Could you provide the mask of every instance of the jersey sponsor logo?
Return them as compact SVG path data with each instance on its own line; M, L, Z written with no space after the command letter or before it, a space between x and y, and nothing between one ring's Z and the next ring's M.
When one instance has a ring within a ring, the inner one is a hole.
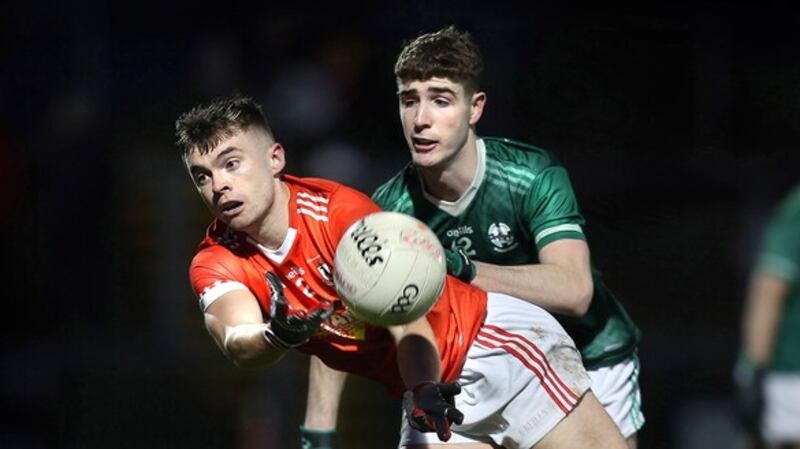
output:
M469 225L462 225L455 229L451 229L446 232L446 237L457 238L466 235L474 234L473 228Z
M490 225L487 233L490 241L494 245L493 250L497 252L504 253L508 252L516 248L520 244L515 239L510 227L506 224L502 222L495 222Z
M456 228L446 231L446 236L453 239L450 243L450 246L453 251L460 249L464 251L468 256L473 257L476 255L476 251L472 248L473 244L471 238L467 236L474 234L474 228L470 225L462 225Z
M300 290L306 297L310 298L314 298L316 295L307 282L304 278L306 272L303 267L295 266L291 266L286 276L288 280Z

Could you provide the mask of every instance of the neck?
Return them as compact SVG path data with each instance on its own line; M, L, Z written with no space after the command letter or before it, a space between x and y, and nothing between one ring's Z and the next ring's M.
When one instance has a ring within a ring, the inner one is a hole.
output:
M257 231L253 233L248 232L249 235L263 246L270 249L278 249L283 243L288 232L289 224L289 214L288 203L290 195L289 187L279 178L275 178L275 195L269 208L266 212Z
M456 201L466 192L474 179L477 169L477 139L474 133L470 132L462 148L449 159L434 167L419 167L418 169L423 179L426 191L435 197L447 201Z

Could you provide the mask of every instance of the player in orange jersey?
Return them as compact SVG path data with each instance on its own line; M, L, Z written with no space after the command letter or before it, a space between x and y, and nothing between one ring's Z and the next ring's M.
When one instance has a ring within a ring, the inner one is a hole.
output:
M393 395L404 396L404 422L400 445L417 448L448 440L455 447L469 448L502 445L509 447L624 447L624 441L614 439L614 427L588 388L590 383L574 344L554 318L538 307L509 296L481 291L448 275L442 295L427 316L407 325L386 328L371 326L352 317L336 294L331 273L335 249L349 226L378 208L367 196L333 181L284 175L285 151L276 141L259 106L249 98L233 97L214 101L183 114L176 123L178 142L186 166L202 199L216 217L191 264L190 278L205 317L206 327L224 354L240 367L270 366L292 348L316 356L330 367L380 381Z

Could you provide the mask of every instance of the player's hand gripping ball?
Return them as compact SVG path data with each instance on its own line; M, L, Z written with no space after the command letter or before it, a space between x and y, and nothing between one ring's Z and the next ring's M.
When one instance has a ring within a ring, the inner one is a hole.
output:
M356 317L374 325L385 326L405 324L422 317L433 307L442 291L446 273L446 267L443 249L436 235L422 222L411 216L395 212L382 211L370 214L353 224L345 233L337 249L335 257L334 280L337 291L349 309Z

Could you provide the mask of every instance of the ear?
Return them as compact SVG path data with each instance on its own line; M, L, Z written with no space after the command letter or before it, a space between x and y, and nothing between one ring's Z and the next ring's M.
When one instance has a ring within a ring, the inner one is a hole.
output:
M272 168L272 173L274 177L280 174L285 167L286 163L285 155L285 151L280 143L275 142L269 147L268 152L268 156L271 162Z
M470 126L474 126L480 120L486 101L487 97L485 92L477 92L472 95L470 105L470 115L469 122Z

